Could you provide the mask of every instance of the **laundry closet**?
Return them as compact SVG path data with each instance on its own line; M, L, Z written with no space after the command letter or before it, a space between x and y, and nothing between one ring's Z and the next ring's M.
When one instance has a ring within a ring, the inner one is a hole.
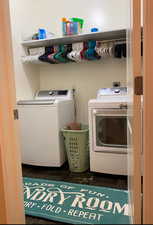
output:
M127 160L128 154L127 147L128 143L127 106L129 101L127 87L127 65L128 53L127 31L130 25L130 0L93 0L63 1L39 0L35 1L27 0L10 0L10 9L13 53L15 76L17 111L15 113L16 119L19 119L20 147L21 145L23 175L25 184L32 183L32 178L42 178L54 181L102 186L109 188L127 189L128 164ZM116 211L128 220L127 205L127 191L122 200L126 207L116 205L109 201L93 199L92 193L100 193L89 191L90 197L87 203L89 212L92 205L101 207L104 212L107 207L114 217ZM57 207L57 211L50 206L49 210L56 214L60 213L61 208ZM33 215L28 210L29 204L26 198L26 215ZM68 183L58 186L64 188L68 187ZM89 216L87 222L93 219L90 211ZM73 221L76 213L69 215ZM46 213L48 209L46 205L42 210ZM48 194L42 201L48 201ZM50 202L54 200L54 196L50 196ZM96 217L99 224L101 217ZM31 198L35 200L36 196L39 192ZM75 207L75 201L71 207ZM81 145L82 149L77 152Z
M29 0L12 0L10 4L12 39L14 59L16 91L17 101L21 107L23 100L27 106L29 100L32 105L33 98L37 96L37 100L42 100L44 94L46 90L52 95L61 94L55 91L70 91L69 94L75 96L74 107L74 117L70 112L69 120L67 119L67 123L75 121L82 124L89 125L89 103L91 99L96 99L99 91L105 88L110 88L114 87L111 94L119 94L115 88L127 87L127 59L126 32L129 26L129 10L128 12L129 1L100 0L90 1L83 1L79 0L74 4L71 0L63 1L58 0L53 3L48 0L37 0L37 2ZM40 51L45 51L50 47L54 49L62 45L71 48L69 54L78 43L82 46L80 51L87 45L86 51L94 44L94 52L95 56L91 58L87 55L78 60L72 60L66 56L68 61L57 63L51 63L45 62L42 56L41 60L30 54L40 47ZM63 35L63 18L82 18L83 22L81 33ZM41 28L52 36L36 40L32 40ZM29 135L25 141L25 145L28 145L28 139L31 146L33 138L29 131ZM44 116L42 116L42 123L40 126L47 127L48 120L46 116L46 126ZM28 123L25 118L23 130L28 130ZM31 132L35 133L39 130L39 125L38 125L36 130ZM59 128L60 129L65 125L64 121ZM38 139L43 139L41 132ZM35 111L33 117L34 119L37 114ZM52 131L50 131L46 129L46 134ZM90 125L89 132L93 129ZM55 125L54 130L57 130ZM123 49L120 48L122 44ZM34 61L32 57L36 59ZM31 118L31 124L33 119ZM40 95L42 94L42 99Z

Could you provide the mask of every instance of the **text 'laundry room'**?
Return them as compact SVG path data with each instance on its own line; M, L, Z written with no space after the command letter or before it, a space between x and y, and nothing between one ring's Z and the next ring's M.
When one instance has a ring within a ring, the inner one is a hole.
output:
M128 167L128 139L130 135L130 125L127 121L130 98L128 94L127 68L129 59L127 32L130 22L130 1L114 0L105 0L83 1L79 0L74 2L69 0L63 1L37 0L37 2L29 0L10 0L10 8L12 37L13 55L15 74L16 96L16 104L19 122L19 130L22 166L24 189L24 204L27 223L40 223L40 217L44 224L46 220L72 224L119 224L130 223L128 207L128 187L127 183Z

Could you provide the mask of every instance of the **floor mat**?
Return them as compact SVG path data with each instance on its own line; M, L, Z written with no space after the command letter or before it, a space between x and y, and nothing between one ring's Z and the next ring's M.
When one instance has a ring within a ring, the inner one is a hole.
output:
M101 187L70 183L59 181L46 180L29 178L24 178L24 201L25 211L26 215L49 219L49 220L58 221L65 223L74 224L129 224L129 214L128 195L127 191Z

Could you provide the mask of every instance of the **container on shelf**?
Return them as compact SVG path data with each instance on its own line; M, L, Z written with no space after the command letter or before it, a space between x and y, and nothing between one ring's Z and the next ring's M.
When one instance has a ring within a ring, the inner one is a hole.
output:
M63 18L62 19L62 32L64 36L67 35L73 35L80 34L82 31L84 20L79 18L72 18L69 20L68 21L65 17Z
M46 39L47 38L46 31L45 29L39 29L38 32L38 37L41 41L41 39Z
M70 171L73 172L82 172L86 171L89 167L89 130L87 125L81 125L81 130L70 130L66 128L62 129L62 133L64 137L64 141L65 147L67 154L69 166Z
M74 35L78 34L78 22L72 22L73 26L73 33Z
M70 20L74 23L77 23L78 25L78 33L82 33L83 26L84 22L84 20L80 18L73 18Z
M63 35L66 35L67 33L66 27L67 19L66 18L62 18L62 31Z
M98 28L94 27L95 28L91 28L91 32L98 32L100 30Z

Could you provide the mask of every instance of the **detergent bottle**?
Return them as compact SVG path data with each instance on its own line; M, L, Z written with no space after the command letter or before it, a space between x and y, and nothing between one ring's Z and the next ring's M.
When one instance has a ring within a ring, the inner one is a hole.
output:
M62 18L62 31L63 35L67 35L67 20L64 16L64 18Z

